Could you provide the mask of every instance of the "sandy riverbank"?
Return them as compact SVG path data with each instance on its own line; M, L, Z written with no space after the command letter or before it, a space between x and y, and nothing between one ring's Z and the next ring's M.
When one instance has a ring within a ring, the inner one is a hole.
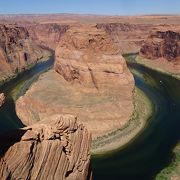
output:
M93 141L92 146L92 154L102 154L110 152L118 148L118 149L124 146L135 138L141 130L145 127L148 122L148 120L151 116L153 110L153 106L151 102L148 98L144 93L144 92L137 88L135 88L134 97L134 105L135 109L133 114L131 118L128 122L128 123L124 125L121 129L119 129L101 137L99 137L95 140Z
M149 68L153 70L155 70L159 72L173 77L180 80L180 64L175 64L172 62L168 62L164 60L158 59L160 60L150 60L142 57L138 55L135 60L137 63Z
M52 53L51 52L47 50L48 51L45 51L42 57L35 62L31 64L24 68L21 72L15 73L6 73L0 72L0 86L1 86L10 81L13 79L14 79L19 75L25 71L29 70L30 69L37 64L48 60L51 55L52 57Z

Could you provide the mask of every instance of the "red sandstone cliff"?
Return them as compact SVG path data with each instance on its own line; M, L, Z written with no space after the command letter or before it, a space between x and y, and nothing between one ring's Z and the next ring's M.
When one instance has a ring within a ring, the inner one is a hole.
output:
M55 71L50 71L42 75L39 79L27 92L23 97L20 97L16 104L17 113L21 120L26 124L32 124L38 120L41 121L43 117L56 113L67 114L65 113L72 114L78 117L79 121L83 123L92 134L93 138L103 135L121 127L128 121L133 112L133 101L134 79L128 68L124 59L121 55L111 39L106 32L93 26L87 25L73 27L67 31L61 39L56 50Z
M0 137L0 179L15 179L50 180L85 180L89 179L91 175L90 164L90 148L91 140L90 135L87 131L81 123L81 125L76 122L76 118L70 115L53 115L36 124L15 131L3 137Z
M69 29L69 25L64 24L48 23L46 24L33 24L28 26L28 25L26 26L28 30L29 34L33 41L37 43L38 44L48 47L51 49L55 49L60 40L61 36Z
M120 23L98 23L97 26L98 29L102 29L108 33L110 35L114 42L120 50L121 54L128 53L138 52L144 41L147 37L149 33L153 28L155 26L151 25L143 24L138 24Z
M180 58L180 33L171 31L167 31L161 32L163 31L157 31L149 36L147 40L145 42L140 51L140 55L149 59L153 59L162 58L166 59L169 61L171 61Z
M30 40L28 31L23 27L21 27L14 25L10 25L6 24L6 25L1 24L0 27L0 76L1 76L0 80L5 79L9 76L10 76L25 69L28 65L35 63L38 59L42 58L46 51L41 48L35 44Z

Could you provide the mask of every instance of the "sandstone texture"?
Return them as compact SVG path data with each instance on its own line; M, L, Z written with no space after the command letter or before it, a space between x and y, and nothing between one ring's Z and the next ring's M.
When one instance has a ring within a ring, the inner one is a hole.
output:
M26 26L30 36L35 43L36 41L36 43L54 50L58 44L60 40L60 39L65 32L69 29L69 25L65 24L49 23L42 24L38 23L37 24L33 24L29 25Z
M180 33L171 31L164 31L166 32L157 31L149 36L147 40L145 42L140 51L140 55L141 55L147 58L151 59L164 58L168 60L169 61L175 60L178 58L180 58Z
M62 38L56 50L55 71L52 70L42 75L37 82L32 85L32 86L23 97L20 97L16 104L16 110L19 117L20 117L24 124L28 125L32 124L38 120L41 121L44 117L55 113L70 114L78 117L79 121L83 123L92 134L93 138L103 135L121 127L126 123L127 123L133 111L133 100L134 80L132 75L128 69L124 58L120 55L118 50L109 36L102 30L98 29L94 26L86 25L81 25L83 26L70 28Z
M139 51L141 46L146 38L147 38L148 33L150 30L150 26L145 24L138 24L120 23L98 23L97 26L98 29L102 29L108 33L110 35L114 42L120 50L121 53L123 54L130 53L134 53Z
M0 24L0 76L1 76L0 80L6 79L7 77L17 73L20 72L25 69L30 65L34 63L41 58L42 58L46 51L35 44L30 40L28 31L23 27L18 26L9 24Z
M91 139L90 135L86 129L82 124L78 124L77 120L74 116L68 115L53 115L36 124L14 131L3 137L0 137L0 143L1 147L0 152L0 179L18 179L47 180L85 180L89 179L91 175L90 166L90 145Z
M5 102L5 97L4 93L0 93L0 108Z

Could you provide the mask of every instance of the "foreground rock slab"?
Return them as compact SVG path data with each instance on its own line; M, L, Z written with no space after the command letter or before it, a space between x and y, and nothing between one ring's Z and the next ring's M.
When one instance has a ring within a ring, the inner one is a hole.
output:
M77 119L73 116L69 115L54 115L49 117L38 123L28 127L23 128L14 132L10 133L6 136L0 138L1 151L0 152L0 179L21 179L46 180L44 179L53 180L62 179L73 180L85 180L89 178L91 174L90 167L90 151L91 137L87 130L85 129L83 125L77 123Z

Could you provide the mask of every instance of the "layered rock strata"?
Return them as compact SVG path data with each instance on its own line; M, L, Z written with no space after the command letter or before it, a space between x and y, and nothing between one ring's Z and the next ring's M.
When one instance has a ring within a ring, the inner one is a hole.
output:
M44 179L53 180L57 179L66 180L87 180L91 176L90 165L90 149L91 139L90 135L86 129L82 124L78 124L77 120L74 116L68 115L53 115L36 124L15 131L3 137L0 137L0 179L21 179L46 180Z
M34 63L41 58L47 53L46 51L35 44L30 40L28 31L23 27L8 24L4 25L5 24L0 24L0 76L1 76L0 80L4 79L25 69L30 65Z
M152 27L148 25L144 24L138 24L120 23L98 23L97 26L98 29L102 29L108 33L110 35L114 42L120 50L122 54L130 53L134 53L139 51L145 39L147 38L148 34Z
M30 36L35 43L36 41L36 43L49 48L55 50L55 49L59 42L62 35L66 32L70 25L64 24L48 23L42 24L38 23L40 24L33 24L28 26L28 25L26 26L28 30Z
M71 114L78 116L80 122L84 124L92 134L93 138L96 138L121 127L127 123L133 111L133 100L134 80L132 75L128 69L125 61L119 53L118 48L113 43L110 37L102 30L98 29L94 26L86 26L70 28L62 38L56 50L55 71L50 71L42 75L36 83L28 90L26 94L17 101L16 106L17 113L25 125L26 124L32 124L48 115L56 113Z
M140 51L140 55L145 57L151 59L163 58L168 60L169 61L175 60L178 58L180 58L180 33L171 31L157 31L149 36L147 40L145 42Z

